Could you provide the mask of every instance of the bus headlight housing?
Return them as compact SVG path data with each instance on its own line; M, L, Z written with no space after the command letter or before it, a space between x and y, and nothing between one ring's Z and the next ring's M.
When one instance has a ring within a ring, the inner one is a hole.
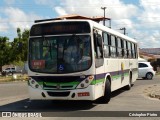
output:
M92 75L90 76L89 76L80 83L79 84L76 88L84 88L88 87L93 80L94 80L94 76Z
M37 81L31 78L30 77L28 82L30 87L31 86L33 88L38 89L39 88L40 90L41 86L36 82Z

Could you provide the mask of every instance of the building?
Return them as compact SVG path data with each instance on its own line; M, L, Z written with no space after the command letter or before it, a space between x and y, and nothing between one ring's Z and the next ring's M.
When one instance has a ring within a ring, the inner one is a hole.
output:
M154 68L155 71L159 71L160 73L159 65L160 67L160 48L141 48L143 49L139 49L139 53L140 57L144 58L145 59L150 62L151 62L151 64Z
M139 50L141 52L150 54L159 55L160 55L160 48L143 48Z

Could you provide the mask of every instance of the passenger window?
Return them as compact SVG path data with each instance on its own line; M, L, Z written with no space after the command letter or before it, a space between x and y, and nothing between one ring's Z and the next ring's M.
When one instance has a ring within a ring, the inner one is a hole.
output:
M111 36L111 57L116 57L117 56L116 53L116 37L112 35Z
M103 33L104 45L104 57L109 57L110 55L110 38L109 34L105 33Z
M94 41L95 55L95 64L96 68L97 68L103 65L104 64L103 53L103 39L101 35L102 32L99 30L94 29Z
M118 57L122 57L123 56L122 51L122 46L121 39L119 38L117 38L117 53Z
M135 54L134 53L135 58L139 57L137 55L137 48L136 44L134 44L134 48Z
M127 40L128 52L127 50L128 54L128 58L131 58L132 54L131 56L131 42L128 42Z
M94 42L95 46L94 44L95 48L95 54L96 58L103 58L103 50L102 46L103 48L102 43L102 38L100 34L98 34L98 33L95 29L94 36Z
M124 58L127 58L128 57L127 46L127 41L125 39L123 43L124 49Z

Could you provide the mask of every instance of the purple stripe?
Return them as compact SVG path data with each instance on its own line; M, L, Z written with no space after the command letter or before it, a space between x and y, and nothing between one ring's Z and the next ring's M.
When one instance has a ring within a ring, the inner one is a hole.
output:
M127 69L122 71L120 70L121 71L116 71L110 72L110 75L113 76L126 73L129 73L129 69ZM106 77L104 76L108 73L103 73L99 74L96 74L95 77L97 79L102 79ZM138 70L137 69L137 68L133 68L132 71Z

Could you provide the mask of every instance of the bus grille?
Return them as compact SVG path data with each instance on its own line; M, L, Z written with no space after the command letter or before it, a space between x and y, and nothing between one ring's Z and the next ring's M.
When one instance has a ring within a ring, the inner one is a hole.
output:
M57 89L55 90L60 89L64 89L62 90L66 89L71 90L69 89L74 89L76 87L73 85L46 85L44 82L43 85L43 89L46 90L53 90Z
M55 97L53 96L58 97L59 96L60 97L64 97L69 96L70 92L68 91L66 92L47 92L49 96L51 96Z

